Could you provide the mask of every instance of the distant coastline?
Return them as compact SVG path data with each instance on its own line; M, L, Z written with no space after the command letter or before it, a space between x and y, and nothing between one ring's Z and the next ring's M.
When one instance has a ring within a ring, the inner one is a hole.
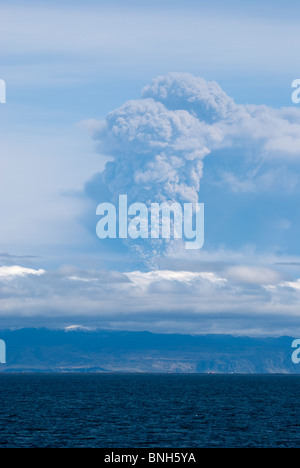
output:
M90 331L78 329L72 330L52 330L44 328L29 328L17 330L0 330L0 336L7 344L7 364L0 364L0 373L12 373L109 374L243 374L300 374L300 366L293 363L291 358L293 350L291 346L293 337L266 338L236 337L229 335L200 335L158 334L146 332L114 331L102 330Z

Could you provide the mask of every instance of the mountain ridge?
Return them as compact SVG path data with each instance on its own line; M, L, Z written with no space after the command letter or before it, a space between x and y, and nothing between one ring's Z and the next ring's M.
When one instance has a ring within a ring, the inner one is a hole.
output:
M227 335L216 335L159 334L145 331L90 330L81 328L57 330L45 328L25 328L14 330L0 330L0 338L6 342L7 354L7 365L0 365L0 373L21 372L107 372L172 373L266 373L300 374L300 365L293 364L291 357L293 350L291 346L294 338L285 336L276 338L246 337Z

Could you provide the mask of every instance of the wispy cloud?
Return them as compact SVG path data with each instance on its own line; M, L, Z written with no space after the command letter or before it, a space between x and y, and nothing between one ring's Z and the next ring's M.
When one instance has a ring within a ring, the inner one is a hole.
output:
M16 5L6 1L1 3L1 16L3 20L0 36L2 46L1 54L5 61L2 66L10 79L21 84L23 79L27 83L69 83L75 80L89 81L93 76L105 73L117 76L121 66L123 75L127 75L132 66L136 74L149 75L153 69L153 61L149 61L149 57L155 56L155 67L173 69L180 63L184 69L202 68L212 73L218 71L228 75L226 70L239 69L242 74L253 74L253 70L262 70L271 75L294 65L294 53L290 46L299 36L298 26L291 14L285 19L286 11L275 18L255 4L249 10L249 15L239 10L237 2L225 8L220 4L214 8L205 2L194 2L187 10L182 2L177 2L176 7L169 3L169 8L162 2L151 7L136 5L132 8L115 2L105 5L88 1L83 6L77 2L76 6L67 1L56 2L30 3L25 7L21 1ZM261 38L265 40L261 48Z

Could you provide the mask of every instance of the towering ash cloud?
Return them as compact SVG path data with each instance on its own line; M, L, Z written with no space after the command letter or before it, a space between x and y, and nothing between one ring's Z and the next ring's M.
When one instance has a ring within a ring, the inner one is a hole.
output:
M137 201L148 204L152 202L198 202L205 157L215 158L214 152L218 150L219 163L218 170L223 167L219 174L219 183L228 184L231 191L251 191L263 189L271 190L273 185L278 185L277 179L282 178L280 163L281 158L295 161L300 153L300 113L298 109L272 109L265 106L239 106L214 82L209 82L189 74L173 73L155 79L144 89L140 100L130 101L108 115L105 125L95 132L94 137L98 142L102 152L111 156L113 161L107 163L104 172L95 181L109 190L110 201L117 203L119 194L127 194L129 203ZM159 240L150 246L150 251L158 252ZM228 172L228 162L234 153L236 159ZM160 244L160 252L165 252L166 244ZM268 163L269 159L273 160L272 169ZM224 151L223 158L220 158L220 150ZM144 241L143 252L148 248ZM238 152L228 151L238 148ZM227 165L223 163L226 157Z
M222 90L216 82L209 83L200 78L196 78L191 75L175 73L158 78L143 90L143 100L130 101L108 115L106 127L95 135L102 143L103 149L115 159L108 163L103 174L103 179L114 196L124 193L128 194L129 201L164 201L197 202L201 178L203 174L203 161L210 151L224 141L224 132L213 123L232 118L234 112L238 113L238 107Z
M163 104L152 99L144 99L140 101L131 101L116 111L111 113L107 118L106 139L110 154L114 156L114 161L107 164L104 174L104 180L113 194L126 193L132 201L137 199L144 202L148 200L157 201L172 200L197 202L203 166L203 160L210 152L208 147L215 139L205 122L201 122L193 115L185 110L168 110Z

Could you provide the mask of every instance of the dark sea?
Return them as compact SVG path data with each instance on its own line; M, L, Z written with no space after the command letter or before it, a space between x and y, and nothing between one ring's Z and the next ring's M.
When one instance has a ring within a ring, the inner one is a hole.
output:
M0 448L17 448L191 448L214 447L221 448L242 447L285 448L300 447L300 411L299 406L300 376L176 375L104 375L100 374L60 375L10 375L0 374Z

